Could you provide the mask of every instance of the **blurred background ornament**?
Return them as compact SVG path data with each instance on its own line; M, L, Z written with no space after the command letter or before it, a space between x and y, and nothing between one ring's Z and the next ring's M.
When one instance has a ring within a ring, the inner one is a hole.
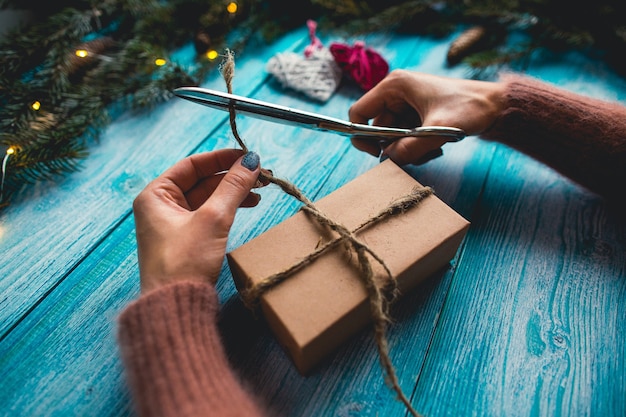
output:
M385 59L377 52L370 48L365 46L364 41L356 41L353 46L340 43L334 43L330 45L330 51L339 66L347 77L357 83L363 90L368 91L381 81L389 73L389 66Z
M342 79L342 72L329 50L325 47L316 35L317 24L310 19L307 23L309 31L310 42L302 55L291 52L280 53L273 56L268 62L266 68L281 84L285 88L289 88L302 93L311 98L321 102L327 101L337 89Z

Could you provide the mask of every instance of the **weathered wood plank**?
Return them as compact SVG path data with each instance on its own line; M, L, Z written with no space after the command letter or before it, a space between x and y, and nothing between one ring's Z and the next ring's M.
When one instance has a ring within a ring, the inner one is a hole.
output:
M454 278L417 392L418 401L428 415L623 415L626 411L624 372L626 368L623 354L626 342L621 330L626 323L626 315L619 306L626 302L626 226L622 220L608 213L601 201L528 158L502 147L494 163ZM428 400L432 398L446 398L445 402Z
M115 336L115 322L120 310L138 293L137 281L138 277L134 225L130 216L126 218L91 254L88 260L81 263L41 303L0 342L0 379L5 389L0 390L0 416L74 415L122 416L131 414L132 405L117 352Z

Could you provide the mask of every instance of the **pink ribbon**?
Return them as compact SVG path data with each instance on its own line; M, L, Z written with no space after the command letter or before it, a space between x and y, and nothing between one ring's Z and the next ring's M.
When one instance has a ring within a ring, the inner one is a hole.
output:
M319 38L317 38L316 33L317 23L314 21L309 19L307 22L307 26L309 30L309 35L311 42L305 49L304 54L307 58L311 56L315 50L322 49L323 45Z

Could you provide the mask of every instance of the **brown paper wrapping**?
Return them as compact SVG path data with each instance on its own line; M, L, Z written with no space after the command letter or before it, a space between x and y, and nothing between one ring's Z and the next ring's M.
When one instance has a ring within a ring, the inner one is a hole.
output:
M341 244L260 297L260 307L269 325L279 342L285 349L300 373L306 374L323 359L371 321L367 294L360 279L356 257ZM431 195L417 206L402 214L391 217L358 233L357 237L382 258L396 280L401 292L405 292L447 264L454 256L469 226L468 222L435 196ZM226 255L237 287L240 291L295 264L315 250L319 244L334 237L305 212L298 213ZM409 193L418 183L391 161L387 160L315 203L321 212L352 230L399 198ZM373 260L372 265L379 280L388 279L381 266Z

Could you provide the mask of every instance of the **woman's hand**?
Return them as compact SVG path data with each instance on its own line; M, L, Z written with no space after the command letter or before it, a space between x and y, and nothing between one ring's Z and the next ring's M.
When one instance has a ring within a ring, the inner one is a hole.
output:
M142 293L173 282L193 280L216 284L225 254L228 235L238 207L251 207L258 204L261 196L250 192L257 182L260 170L259 157L254 153L243 154L242 150L227 149L193 155L178 162L149 184L136 198L133 205Z
M485 131L494 123L504 106L504 86L500 83L483 81L447 78L402 70L395 70L351 106L349 113L350 122L366 124L371 120L378 126L413 128L420 126L445 126L463 129L467 135L476 135ZM376 156L387 156L400 165L419 162L424 156L439 152L442 145L448 141L443 137L433 136L431 137L411 137L403 138L383 147L375 139L353 138L352 142L356 148Z

